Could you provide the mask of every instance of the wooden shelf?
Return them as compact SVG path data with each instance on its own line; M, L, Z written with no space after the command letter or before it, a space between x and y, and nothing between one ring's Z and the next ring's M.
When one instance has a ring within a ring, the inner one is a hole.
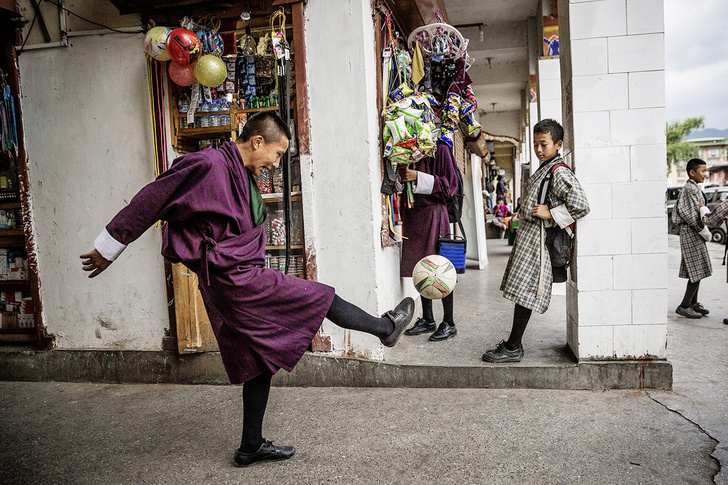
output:
M221 111L217 111L199 112L195 112L194 115L196 117L211 116L228 115L232 112L229 110L225 110ZM177 117L181 119L183 118L187 118L187 113L180 114L178 113Z
M284 250L286 249L285 245L277 246L273 246L267 245L265 250ZM291 244L290 249L295 250L301 250L304 248L303 245L292 245Z
M0 334L34 334L35 330L34 328L20 328L16 329L0 329Z
M4 280L0 280L0 288L3 288L16 286L29 287L30 285L30 280L12 280L6 279Z
M233 132L232 128L229 124L224 126L210 126L203 128L180 128L177 136L183 137L188 136L211 135L221 135L223 134L228 135L232 130Z
M7 236L24 236L24 231L21 229L0 229L0 237Z
M279 203L283 202L283 194L279 193L275 193L271 194L260 194L263 198L265 203ZM300 191L290 193L292 202L297 202L302 200L302 196Z
M21 208L21 204L18 200L17 202L0 202L0 210L17 209Z
M237 110L235 111L242 113L253 113L263 111L270 111L279 110L279 106L274 106L272 107L254 108L250 108Z

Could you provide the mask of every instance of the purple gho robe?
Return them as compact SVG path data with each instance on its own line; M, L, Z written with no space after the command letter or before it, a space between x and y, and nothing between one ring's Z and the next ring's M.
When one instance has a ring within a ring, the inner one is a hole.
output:
M333 301L334 289L322 284L283 274L277 270L264 268L266 237L264 225L254 226L250 209L250 173L244 166L239 150L233 142L227 142L219 150L211 149L189 154L175 160L171 168L145 187L105 226L110 235L120 243L127 244L135 240L157 220L167 221L163 239L162 254L172 262L182 262L199 276L199 287L230 382L235 384L247 381L267 370L275 373L280 367L290 372L303 355L321 324Z
M450 232L450 227L446 204L448 200L454 196L458 188L458 184L456 163L451 148L445 143L438 141L435 156L423 159L416 164L417 171L432 175L435 180L430 194L414 194L414 203L412 208L407 208L405 204L401 205L400 210L403 223L403 231L402 256L400 266L400 277L410 277L417 262L423 257L437 253L437 245L440 235L445 236Z

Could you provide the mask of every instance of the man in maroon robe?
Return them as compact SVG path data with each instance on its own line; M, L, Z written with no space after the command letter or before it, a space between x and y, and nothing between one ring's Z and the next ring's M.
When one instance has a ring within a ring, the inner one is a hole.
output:
M369 333L380 338L383 345L393 347L411 319L414 309L414 301L407 297L394 309L380 318L372 316L335 295L334 289L323 284L283 274L277 270L264 268L266 235L264 230L265 208L253 177L266 168L276 168L288 147L291 134L285 123L274 112L261 112L249 118L237 143L227 142L219 150L211 149L189 154L175 160L171 168L145 187L112 220L94 242L94 250L81 256L84 270L94 277L106 269L125 248L158 220L166 221L161 254L174 263L181 262L198 275L201 294L231 383L243 383L243 431L240 449L235 453L235 466L246 466L260 461L290 458L295 452L294 447L273 445L262 438L262 424L273 374L281 368L290 372L303 355L325 317L342 327Z
M459 184L456 161L451 148L444 142L438 141L435 156L425 158L416 164L416 171L405 166L400 167L400 175L403 182L412 182L414 186L414 204L410 209L406 205L401 208L403 227L402 257L400 264L400 277L411 277L414 268L418 261L427 255L438 254L438 242L440 237L446 237L451 232L447 204L457 192ZM438 327L434 319L432 300L420 295L423 313L422 318L418 318L411 328L405 331L405 335L417 335L433 332L429 337L429 341L443 341L458 334L454 319L454 294L452 292L442 299L443 309L443 320Z

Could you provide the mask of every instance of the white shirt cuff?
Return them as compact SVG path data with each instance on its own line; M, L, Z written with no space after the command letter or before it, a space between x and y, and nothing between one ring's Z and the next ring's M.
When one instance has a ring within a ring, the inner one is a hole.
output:
M711 213L710 209L706 206L704 206L699 209L700 210L700 214L701 220L705 218L707 215L711 214Z
M553 219L559 227L564 228L575 222L568 211L565 204L560 205L555 207L549 210Z
M434 187L434 181L435 179L433 175L418 171L418 176L416 185L414 189L414 193L419 194L431 194Z
M700 236L707 241L709 241L712 239L712 235L710 230L707 226L703 226L703 228L699 233Z
M114 261L123 251L127 245L120 243L110 235L105 227L94 242L94 246L101 256L110 261Z

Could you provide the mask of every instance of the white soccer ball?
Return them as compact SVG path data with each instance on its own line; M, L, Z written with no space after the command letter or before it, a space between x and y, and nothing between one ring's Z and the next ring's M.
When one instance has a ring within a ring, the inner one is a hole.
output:
M413 283L419 294L428 299L440 299L445 297L453 291L457 281L457 272L450 260L440 255L429 255L417 262L412 272Z

